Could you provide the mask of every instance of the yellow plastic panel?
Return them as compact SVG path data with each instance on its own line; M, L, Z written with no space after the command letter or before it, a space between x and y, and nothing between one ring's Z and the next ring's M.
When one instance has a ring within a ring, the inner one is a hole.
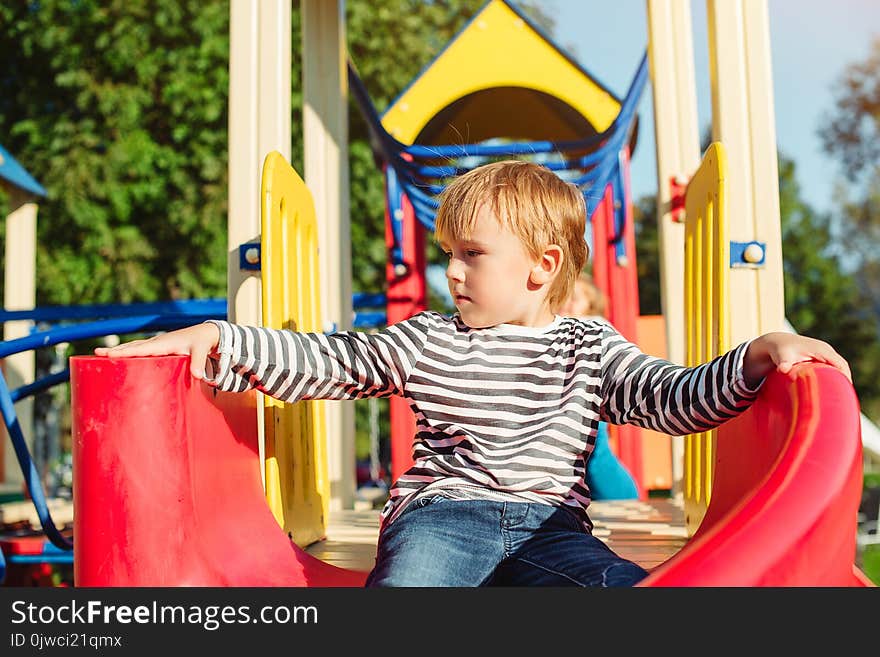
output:
M598 132L606 130L619 112L619 102L531 27L501 0L492 0L484 8L397 100L387 111L382 120L385 129L403 143L411 144L429 121L442 110L458 100L479 91L499 87L520 87L540 91L561 100L585 117ZM518 112L517 107L510 107L507 112ZM460 135L463 142L469 141L467 135Z
M693 366L706 362L729 349L728 281L729 255L725 190L727 173L727 163L723 144L714 141L708 148L697 171L688 185L686 193L685 256L685 294L684 298L686 349L686 365ZM711 496L716 430L685 436L683 481L686 526L690 536L696 531L705 514Z
M305 183L279 152L273 151L266 156L263 168L261 194L262 305L263 325L270 328L315 332L322 331L319 288L318 235L313 198ZM278 522L299 546L303 547L325 537L330 492L326 453L326 434L323 401L304 401L291 404L265 397L266 489L268 503Z

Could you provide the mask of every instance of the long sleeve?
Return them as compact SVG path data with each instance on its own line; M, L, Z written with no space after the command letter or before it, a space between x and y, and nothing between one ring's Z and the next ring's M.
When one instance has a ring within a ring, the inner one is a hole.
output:
M402 393L406 381L427 340L428 326L423 316L418 315L376 333L349 331L332 334L308 333L237 325L215 320L221 335L218 347L219 360L215 361L213 377L207 381L221 390L239 392L254 387L279 400L324 399L338 400L389 396Z
M744 343L707 363L691 368L679 366L665 360L644 354L637 346L629 342L609 326L602 336L602 419L615 424L632 424L677 436L708 430L737 415L750 405L756 396L759 387L753 390L746 385L742 373L743 358L750 342Z

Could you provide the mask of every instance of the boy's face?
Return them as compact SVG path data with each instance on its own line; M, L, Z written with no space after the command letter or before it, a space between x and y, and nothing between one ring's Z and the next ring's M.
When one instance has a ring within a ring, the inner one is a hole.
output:
M446 273L449 289L463 322L471 328L483 328L505 323L532 326L544 326L554 319L543 303L546 293L531 282L530 277L538 262L527 251L518 237L501 225L488 204L483 204L478 211L474 229L469 239L450 238L439 245L449 258Z

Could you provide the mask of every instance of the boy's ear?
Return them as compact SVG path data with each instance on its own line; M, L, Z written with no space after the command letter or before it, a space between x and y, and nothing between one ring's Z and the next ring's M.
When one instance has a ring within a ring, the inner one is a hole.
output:
M551 244L545 248L538 261L533 268L530 277L530 282L536 285L544 285L552 281L559 272L561 268L564 257L563 251L561 247L555 244Z

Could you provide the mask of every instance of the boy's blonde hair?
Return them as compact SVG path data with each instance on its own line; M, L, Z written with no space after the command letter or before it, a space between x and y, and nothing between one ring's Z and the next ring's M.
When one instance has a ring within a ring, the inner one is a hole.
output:
M438 241L449 239L468 239L472 233L479 207L484 203L488 203L502 225L518 237L530 255L538 259L548 245L554 244L561 247L563 254L561 269L552 284L547 297L550 307L555 310L569 295L575 280L589 257L585 236L586 208L583 196L575 184L564 181L547 168L530 162L515 160L506 160L481 166L458 177L448 185L442 194L435 222L435 236Z

